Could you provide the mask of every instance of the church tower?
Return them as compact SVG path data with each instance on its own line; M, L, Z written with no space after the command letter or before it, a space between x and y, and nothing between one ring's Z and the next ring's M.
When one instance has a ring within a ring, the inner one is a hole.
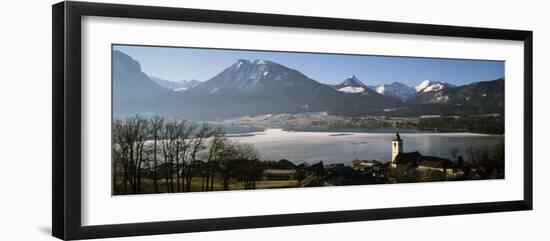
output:
M403 141L400 137L399 132L397 127L396 132L394 139L392 141L392 159L391 161L393 166L395 166L396 165L395 160L398 154L403 153Z

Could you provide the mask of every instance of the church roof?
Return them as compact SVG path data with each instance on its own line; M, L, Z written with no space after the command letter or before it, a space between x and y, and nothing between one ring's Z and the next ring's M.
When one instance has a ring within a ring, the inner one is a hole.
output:
M422 155L417 151L414 152L404 153L400 153L396 156L395 161L396 163L401 165L410 163L415 165L422 160Z
M422 166L431 167L444 168L448 168L452 167L453 163L452 161L446 158L442 158L433 156L423 156L417 151L413 152L405 153L400 153L396 156L395 161L398 165L406 165L410 164L414 166Z
M423 156L421 162L417 165L421 166L437 168L449 168L453 166L453 162L451 160L444 158L429 156Z

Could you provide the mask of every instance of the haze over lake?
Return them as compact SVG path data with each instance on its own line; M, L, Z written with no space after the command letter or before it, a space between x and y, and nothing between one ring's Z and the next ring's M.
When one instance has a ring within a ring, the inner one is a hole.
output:
M262 132L257 132L241 135L229 135L229 140L252 144L259 150L262 160L275 160L286 159L297 164L303 162L314 163L322 160L325 163L344 163L349 164L353 160L375 160L386 162L391 159L391 140L396 134L392 133L324 132L303 132L285 131L281 129L268 129ZM423 155L429 155L450 158L450 150L457 147L465 157L465 150L470 146L480 149L490 150L495 144L504 139L504 136L467 133L400 133L404 143L404 152L418 151Z

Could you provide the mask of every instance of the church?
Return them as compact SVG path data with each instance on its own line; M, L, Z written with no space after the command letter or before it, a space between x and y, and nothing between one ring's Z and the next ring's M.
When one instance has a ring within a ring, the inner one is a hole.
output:
M439 171L443 172L447 174L452 174L453 170L454 163L450 159L437 157L433 156L425 156L421 155L418 151L406 153L404 151L403 144L404 142L399 133L397 128L395 135L391 142L392 148L392 157L390 164L392 168L402 167L407 168L415 168L418 170L424 170Z

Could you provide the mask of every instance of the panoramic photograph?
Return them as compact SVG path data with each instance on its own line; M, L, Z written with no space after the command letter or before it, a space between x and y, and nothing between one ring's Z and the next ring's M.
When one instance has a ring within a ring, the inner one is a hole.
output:
M169 193L386 184L487 180L505 178L504 108L505 61L344 54L132 45L113 44L112 49L112 118L111 134L112 146L112 195Z

